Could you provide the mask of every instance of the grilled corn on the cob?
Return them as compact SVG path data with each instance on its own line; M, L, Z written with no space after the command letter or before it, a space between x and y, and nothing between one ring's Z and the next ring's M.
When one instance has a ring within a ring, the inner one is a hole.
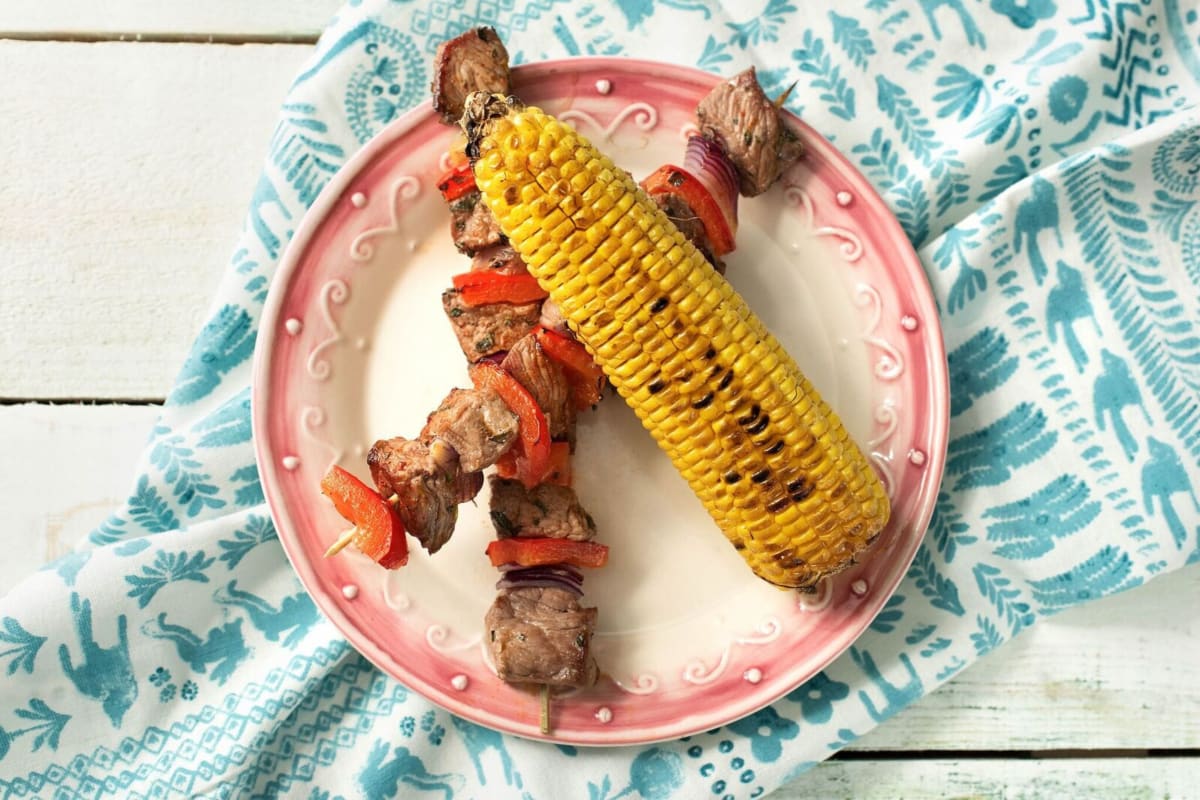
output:
M880 481L839 420L748 306L626 173L568 125L534 107L522 107L515 99L478 93L469 98L463 121L478 186L504 231L571 326L754 572L774 585L805 588L851 564L887 523L890 505Z

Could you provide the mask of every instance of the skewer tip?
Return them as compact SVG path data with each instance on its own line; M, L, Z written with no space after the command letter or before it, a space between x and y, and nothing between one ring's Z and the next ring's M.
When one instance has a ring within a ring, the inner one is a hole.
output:
M549 684L542 684L540 695L541 699L540 718L540 730L543 735L548 735L550 732L550 688Z
M790 96L797 84L795 80L791 85L780 94L775 100L773 104L777 110L781 108Z
M353 541L357 533L357 527L353 527L344 532L324 553L325 558L331 557L339 553Z

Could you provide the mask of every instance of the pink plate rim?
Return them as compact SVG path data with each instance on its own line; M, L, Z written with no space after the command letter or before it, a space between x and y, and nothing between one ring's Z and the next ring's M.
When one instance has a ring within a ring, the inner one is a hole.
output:
M541 736L536 729L419 679L403 662L370 639L348 618L336 599L312 588L317 586L314 565L292 534L292 517L284 501L280 480L280 453L274 451L268 433L268 417L273 398L269 377L287 288L295 276L311 240L360 172L404 136L412 127L434 113L428 99L389 124L346 161L301 220L277 268L260 321L254 358L251 408L253 435L260 479L283 549L300 579L321 610L354 648L391 677L460 717L513 735L562 743L607 746L639 745L679 738L728 724L775 702L840 656L864 631L900 583L917 552L932 515L945 464L949 422L948 371L938 312L923 266L893 215L868 181L835 147L795 116L791 120L807 141L850 180L865 214L890 245L896 258L891 271L904 273L915 289L906 300L922 322L929 385L924 387L931 421L920 498L889 556L894 560L886 579L853 614L854 625L843 626L823 643L815 660L810 654L780 668L783 677L744 692L741 696L701 712L647 728L604 725ZM656 79L703 89L713 86L723 78L694 68L630 58L576 57L514 67L515 74L530 81L558 74L604 69L616 74L653 75ZM696 700L702 699L706 688L696 687Z

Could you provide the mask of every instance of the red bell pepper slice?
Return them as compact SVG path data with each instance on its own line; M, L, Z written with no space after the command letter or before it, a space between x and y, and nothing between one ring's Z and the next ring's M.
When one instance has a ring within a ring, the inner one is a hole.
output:
M597 543L556 538L515 537L491 541L485 550L493 566L514 564L525 567L564 564L580 567L597 568L607 565L609 546Z
M534 334L546 353L564 368L571 387L574 404L577 410L583 410L593 406L600 402L606 379L604 372L595 362L582 344L570 338L539 324L534 330Z
M550 448L550 465L543 482L555 484L568 487L572 485L571 447L568 442L552 441ZM512 479L517 478L518 471L514 449L509 449L494 463L497 473L501 478Z
M517 477L517 467L514 449L509 449L496 461L495 466L497 475L502 478L509 479L513 479Z
M469 162L465 161L453 165L438 181L437 186L446 202L452 202L466 194L476 190L475 176Z
M533 276L527 273L507 273L490 270L477 270L453 276L452 281L465 305L474 306L495 303L509 303L516 304L533 302L545 299L548 295Z
M335 464L321 481L321 490L333 503L339 514L357 528L353 542L359 550L386 569L394 569L406 564L408 560L408 549L404 526L397 512L388 501L349 472Z
M680 197L699 217L715 256L720 256L732 251L735 246L734 233L723 211L702 182L692 174L680 167L668 164L661 167L641 182L642 188L652 197L663 194L674 194Z
M550 464L545 480L547 482L569 487L572 483L571 445L567 442L556 442L551 443Z
M470 378L477 389L487 388L496 392L519 418L519 439L514 448L519 450L514 455L516 477L528 488L532 488L544 479L550 467L551 438L545 415L530 392L509 373L494 363L484 361L474 364L470 369Z

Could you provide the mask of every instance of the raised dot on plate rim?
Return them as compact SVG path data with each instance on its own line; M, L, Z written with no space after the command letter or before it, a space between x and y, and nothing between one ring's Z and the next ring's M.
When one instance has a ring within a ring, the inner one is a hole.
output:
M900 323L901 327L905 330L911 332L915 331L919 326L919 321L914 317L910 315L906 315L901 318Z
M466 689L469 684L469 680L465 674L457 674L450 679L451 686L458 691L462 691Z
M600 707L595 713L595 717L600 723L607 724L613 719L613 713L609 707Z
M743 678L748 682L752 684L758 684L763 678L762 672L759 668L753 667L746 670L743 674Z
M851 583L850 588L854 594L861 597L867 593L869 587L866 581L862 579L857 579Z
M300 465L300 461L298 457L291 455L282 457L282 464L284 468L290 471L295 469Z
M348 584L342 587L342 595L348 600L353 600L359 595L359 587L354 584Z
M302 330L303 324L298 318L290 318L285 321L285 330L292 335L297 335Z
M606 79L600 79L595 82L595 87L598 92L603 95L609 94L612 90L612 85L610 81Z
M845 207L850 205L854 199L853 195L847 191L839 191L836 195L836 200L840 206Z
M362 208L366 206L367 202L367 198L365 194L361 192L356 192L352 194L350 199L352 204L357 208Z
M911 449L908 454L908 460L915 466L923 466L926 461L926 454L922 451L918 449Z

